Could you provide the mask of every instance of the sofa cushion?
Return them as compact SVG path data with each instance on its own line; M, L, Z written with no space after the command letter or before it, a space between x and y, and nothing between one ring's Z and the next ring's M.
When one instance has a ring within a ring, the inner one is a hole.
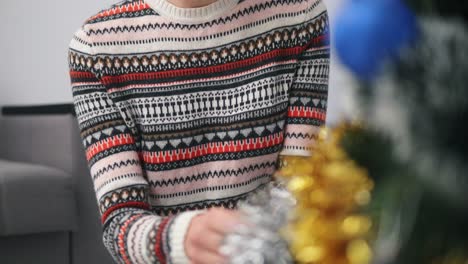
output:
M77 226L76 219L77 213L77 209L74 190L71 175L57 169L40 165L0 160L0 236L38 233L71 230L76 230Z

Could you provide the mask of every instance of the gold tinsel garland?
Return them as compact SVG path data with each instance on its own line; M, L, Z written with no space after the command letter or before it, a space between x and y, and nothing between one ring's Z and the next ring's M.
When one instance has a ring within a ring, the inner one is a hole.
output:
M367 175L367 171L348 158L346 153L339 144L348 126L344 125L332 130L322 128L313 148L311 157L298 157L288 156L282 157L282 167L277 176L281 181L285 181L289 190L297 200L294 219L285 232L290 239L290 249L296 263L337 264L366 264L370 262L372 253L367 240L372 223L368 216L357 213L358 209L368 204L373 183Z

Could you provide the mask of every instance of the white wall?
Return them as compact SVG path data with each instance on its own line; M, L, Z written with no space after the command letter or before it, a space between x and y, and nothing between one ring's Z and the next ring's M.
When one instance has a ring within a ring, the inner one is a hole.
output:
M112 3L114 0L22 0L20 1L3 1L0 10L0 30L1 34L0 47L1 56L0 69L0 105L58 103L71 102L71 96L68 72L67 52L68 46L73 34L87 18Z
M71 102L71 96L68 73L67 58L67 50L69 42L75 30L79 28L85 19L118 0L23 0L21 1L4 1L0 10L0 31L2 35L0 45L1 58L0 67L0 105L64 103ZM328 121L333 124L344 115L351 113L352 103L350 99L349 80L334 56L331 66ZM346 0L325 0L327 5L332 23L339 9Z

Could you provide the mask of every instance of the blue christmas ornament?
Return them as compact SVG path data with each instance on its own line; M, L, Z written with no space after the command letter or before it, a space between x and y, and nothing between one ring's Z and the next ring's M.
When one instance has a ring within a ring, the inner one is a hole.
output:
M350 2L348 6L337 19L334 28L334 41L336 50L339 57L346 66L361 79L369 80L376 76L385 61L395 57L403 46L407 45L415 39L417 35L417 27L416 18L404 4L399 0L355 0Z

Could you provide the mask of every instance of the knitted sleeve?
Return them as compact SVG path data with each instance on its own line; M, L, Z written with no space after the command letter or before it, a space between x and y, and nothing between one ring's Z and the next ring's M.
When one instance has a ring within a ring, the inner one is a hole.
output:
M117 263L133 263L137 264L158 263L188 263L183 246L185 234L191 219L197 212L189 212L167 217L161 217L152 212L148 197L149 185L142 169L137 147L138 137L135 131L131 115L125 108L113 102L99 78L99 71L102 61L92 54L92 42L88 39L84 26L74 36L70 44L69 55L70 76L75 109L99 207L103 228L103 241L106 247Z
M309 5L306 14L302 32L305 36L306 42L302 53L298 60L295 76L289 92L289 99L288 112L285 127L285 136L283 148L279 155L290 156L306 156L310 155L311 146L315 140L318 133L319 127L325 124L327 105L330 49L329 44L329 25L328 18L325 6L320 0L313 0Z

